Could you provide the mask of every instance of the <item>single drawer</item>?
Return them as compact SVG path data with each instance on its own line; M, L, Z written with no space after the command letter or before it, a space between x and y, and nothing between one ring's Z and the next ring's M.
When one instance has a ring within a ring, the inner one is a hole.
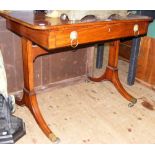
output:
M60 47L71 46L71 44L80 44L93 43L106 40L121 38L129 37L133 36L137 36L143 34L145 34L147 31L147 23L145 22L116 22L118 23L110 22L101 22L98 24L93 24L86 26L82 25L77 27L76 26L71 28L63 28L56 31L55 32L55 44L56 48ZM72 32L76 32L77 34L77 38L72 41L71 37L70 37Z

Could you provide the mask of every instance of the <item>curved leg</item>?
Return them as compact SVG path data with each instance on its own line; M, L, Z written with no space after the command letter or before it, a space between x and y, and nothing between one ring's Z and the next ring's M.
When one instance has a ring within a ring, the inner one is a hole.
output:
M29 93L24 91L24 93L23 98L19 101L20 105L21 103L24 104L24 102L29 109L33 115L36 121L42 130L49 139L53 142L58 143L60 141L58 137L55 136L55 135L50 129L44 119L40 111L37 100L35 93ZM18 102L17 103L18 105Z
M106 76L105 73L99 77L88 77L91 81L98 82L102 82L100 81L106 80Z
M121 95L129 101L134 104L137 102L137 99L132 96L125 90L120 81L118 75L118 70L114 72L113 71L113 76L111 80L111 81L114 85L117 90L118 90Z
M35 119L39 126L48 138L53 142L59 142L59 137L58 139L50 129L44 119L40 111L37 100L36 95L34 90L33 73L33 59L34 61L36 54L37 56L36 52L33 51L32 46L32 42L24 38L22 38L22 46L23 48L22 52L23 60L23 65L24 83L23 96L21 100L20 101L17 97L16 99L16 103L20 105L26 105L29 109L33 115ZM32 54L35 53L35 56Z
M114 85L117 90L118 90L121 95L129 101L133 103L131 105L136 103L137 101L137 99L131 96L123 87L119 79L118 74L118 67L117 69L118 63L118 57L119 45L119 41L114 41L114 42L110 44L109 56L108 65L106 68L105 73L99 77L97 78L89 77L89 79L93 81L98 82L105 80L111 81Z

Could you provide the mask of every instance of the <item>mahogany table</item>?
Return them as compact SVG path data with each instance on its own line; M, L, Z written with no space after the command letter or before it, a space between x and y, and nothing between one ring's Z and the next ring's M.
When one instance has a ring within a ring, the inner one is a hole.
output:
M108 64L105 71L102 76L97 78L89 77L90 80L98 82L105 80L111 81L114 85L121 95L131 102L130 106L134 105L137 100L126 91L123 87L119 79L118 74L118 57L120 38L131 37L142 35L146 34L149 22L153 19L145 16L131 16L123 18L115 19L99 19L93 22L69 21L63 21L58 18L50 18L45 16L45 14L36 14L32 11L25 12L23 11L17 11L5 12L1 11L0 15L6 19L6 26L8 29L21 36L22 44L23 69L24 75L24 83L23 96L20 101L17 97L15 102L19 105L26 105L29 109L33 115L38 124L47 137L53 142L57 142L59 140L48 126L43 117L40 111L34 89L34 70L33 63L38 56L46 54L51 52L60 51L67 47L76 48L77 46L89 44L100 43L104 41L110 40L112 42L110 44Z

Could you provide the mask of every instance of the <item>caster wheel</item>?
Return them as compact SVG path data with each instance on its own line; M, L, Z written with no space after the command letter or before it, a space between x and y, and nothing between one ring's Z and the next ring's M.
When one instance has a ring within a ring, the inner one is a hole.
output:
M134 106L134 103L129 103L128 106L130 108Z
M60 143L60 139L57 137L52 133L47 137L52 141L52 143L56 144Z
M133 98L129 104L128 103L128 107L130 107L130 108L134 106L136 104L137 100L136 98Z

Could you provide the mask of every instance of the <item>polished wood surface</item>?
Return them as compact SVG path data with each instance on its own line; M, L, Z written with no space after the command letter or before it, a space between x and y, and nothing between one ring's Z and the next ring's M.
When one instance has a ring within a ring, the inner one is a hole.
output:
M109 58L108 64L105 73L99 78L90 78L91 80L96 81L107 80L111 81L120 93L123 96L135 105L136 99L129 94L127 92L123 87L119 79L118 74L118 55L120 38L136 36L145 34L147 31L148 24L151 19L147 17L127 17L126 19L108 20L98 20L94 22L88 22L82 23L79 21L64 23L60 22L60 20L56 21L49 18L50 22L46 20L46 17L42 15L36 19L33 15L33 12L22 13L13 12L9 13L0 13L0 15L6 18L7 28L14 32L18 34L22 37L22 43L23 53L22 51L23 58L24 78L24 82L23 97L21 101L17 100L18 105L25 105L29 108L36 120L38 124L43 131L50 140L54 142L60 141L53 133L49 128L42 116L38 106L37 100L34 89L34 72L33 63L38 55L46 54L46 52L42 51L37 52L32 45L32 41L33 42L49 50L48 53L55 51L50 49L62 48L71 46L70 34L75 31L79 35L76 39L79 45L98 42L106 40L111 40ZM46 24L38 26L38 22L40 25L40 21Z
M136 16L124 18L122 18L119 20L110 20L104 19L106 20L98 19L97 21L93 22L70 21L64 23L58 18L55 19L51 18L45 16L45 14L38 15L38 17L32 12L20 12L16 12L4 13L0 12L0 15L7 19L7 28L18 34L23 36L42 46L47 49L52 49L65 47L71 45L70 40L70 33L75 30L78 34L78 40L79 44L85 44L93 42L97 42L111 39L115 39L125 37L133 36L135 35L133 29L134 25L138 23L139 29L139 34L137 35L144 34L147 30L147 24L151 19L151 18L143 16Z
M63 21L59 19L61 18L52 18L48 17L44 14L36 14L32 11L5 11L0 11L0 16L1 16L7 19L15 22L20 23L25 26L34 29L45 29L43 30L54 29L52 30L60 29L63 27L68 27L72 28L72 25L77 26L79 27L80 25L85 26L89 26L94 25L94 22L97 25L106 24L104 23L109 23L109 22L113 24L120 22L130 23L131 22L137 22L144 21L144 22L152 20L150 19L152 18L145 16L141 16L135 15L133 16L123 17L115 19L104 19L98 18L97 21L87 22L82 22L79 20L75 20Z
M118 74L118 64L119 48L119 43L120 41L118 40L116 41L115 41L111 43L110 44L109 55L108 64L104 73L104 74L97 78L94 78L90 77L90 80L97 82L106 81L106 80L112 82L117 90L119 91L122 96L128 100L133 103L136 103L137 101L134 97L129 94L128 93L123 87L119 79Z
M34 116L34 117L41 128L52 141L56 141L56 137L49 128L43 118L39 108L38 105L36 95L34 89L34 83L33 78L34 80L33 73L34 73L33 66L33 62L35 58L33 54L33 49L32 42L24 38L22 38L22 45L23 49L22 51L23 57L24 77L24 92L22 100L16 99L16 103L19 105L23 105L25 104L30 110ZM42 54L45 53L43 50ZM40 52L37 54L40 55Z

